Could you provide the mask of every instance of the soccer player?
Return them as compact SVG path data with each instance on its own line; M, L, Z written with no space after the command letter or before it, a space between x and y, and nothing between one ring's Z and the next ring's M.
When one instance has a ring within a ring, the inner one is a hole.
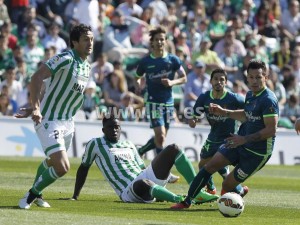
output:
M247 68L247 80L250 91L246 95L244 110L230 110L213 103L209 107L209 112L217 116L221 116L237 120L244 122L238 134L231 134L231 137L226 138L226 142L206 165L198 172L189 189L188 194L184 201L173 206L170 208L177 209L189 208L192 200L203 187L205 186L211 175L225 166L231 164L235 166L233 170L225 179L222 184L222 194L232 191L237 185L243 182L258 171L263 168L272 155L275 139L279 111L277 98L273 92L267 88L266 83L268 76L265 62L257 60L251 60Z
M163 148L170 123L170 120L173 118L174 102L172 94L172 86L186 83L186 73L181 65L182 63L178 57L165 51L166 45L166 31L163 27L159 26L150 31L150 40L151 54L143 58L139 64L136 71L136 78L138 80L145 75L148 97L147 95L146 105L147 111L150 116L150 126L154 131L154 137L149 140L146 145L142 146L139 150L139 154L141 155L150 150L156 148L156 152L157 154L161 152ZM176 72L179 77L174 77ZM176 176L173 182L177 181Z
M211 127L210 133L201 150L200 157L200 161L198 165L200 170L212 157L218 150L221 145L224 144L224 140L229 137L231 133L234 134L237 127L237 121L223 116L216 116L208 112L210 103L217 104L224 108L231 109L231 110L242 109L244 108L244 98L239 95L226 90L227 78L227 74L225 70L221 69L216 69L211 72L210 82L212 86L212 90L206 92L200 95L197 100L193 108L193 114L194 118L189 120L189 125L192 129L196 126L196 122L200 119L204 112ZM216 188L213 182L212 177L208 180L206 191L212 194L216 194ZM227 166L218 171L224 180L229 173L229 167ZM236 192L239 193L244 191L240 184L237 188Z
M31 79L30 92L32 107L32 111L31 116L34 123L34 126L43 149L47 158L41 164L38 168L35 180L31 188L19 202L19 207L23 209L29 209L33 202L42 207L50 207L50 205L41 198L43 190L48 186L67 173L70 167L67 151L72 142L74 130L74 124L73 117L83 103L83 93L86 85L89 79L90 67L87 58L92 52L94 40L91 27L81 24L74 27L70 32L70 43L71 49L55 56L42 65L33 75ZM47 79L45 92L43 98L41 98L41 89L44 80Z
M81 164L77 171L75 187L72 199L77 200L84 184L90 167L94 161L119 198L124 202L151 203L156 199L173 202L181 202L184 198L180 195L176 195L165 188L172 166L175 165L176 169L180 172L189 185L195 177L195 172L191 163L183 152L174 144L168 146L158 155L153 159L150 165L146 169L143 161L140 157L135 146L131 141L125 140L120 140L121 128L120 121L112 115L106 115L103 119L103 125L102 132L104 133L104 137L95 138L91 139L86 146L85 151L83 155ZM195 203L202 203L216 200L219 196L210 194L201 190L197 197L199 201Z

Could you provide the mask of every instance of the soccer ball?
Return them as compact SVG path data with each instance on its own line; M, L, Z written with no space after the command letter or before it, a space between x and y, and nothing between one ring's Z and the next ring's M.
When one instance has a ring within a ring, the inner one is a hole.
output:
M243 199L239 194L232 192L228 192L220 197L218 200L218 208L221 214L225 217L237 217L243 212L245 204Z

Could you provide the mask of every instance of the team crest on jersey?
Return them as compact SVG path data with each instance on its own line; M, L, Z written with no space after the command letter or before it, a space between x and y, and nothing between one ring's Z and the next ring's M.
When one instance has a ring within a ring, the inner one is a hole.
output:
M55 64L60 60L60 55L59 57L58 55L54 57L49 60L49 65L51 66Z

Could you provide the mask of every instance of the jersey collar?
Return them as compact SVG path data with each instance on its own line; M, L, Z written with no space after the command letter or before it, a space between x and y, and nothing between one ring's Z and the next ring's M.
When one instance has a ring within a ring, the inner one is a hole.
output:
M218 99L223 99L226 95L227 94L227 90L224 90L224 91L223 95ZM211 90L210 92L210 96L212 99L216 99L213 97L213 90Z

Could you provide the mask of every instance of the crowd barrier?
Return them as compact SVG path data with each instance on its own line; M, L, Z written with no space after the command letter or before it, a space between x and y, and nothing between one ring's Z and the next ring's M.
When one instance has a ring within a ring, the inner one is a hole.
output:
M18 119L10 117L0 117L0 156L14 156L35 157L44 156L42 149L33 127L33 122L29 119ZM192 161L199 161L199 155L201 148L204 143L209 131L209 126L198 126L194 129L189 128L186 124L172 124L169 130L167 137L166 144L175 143L181 147ZM300 165L300 148L296 147L300 144L300 139L294 130L278 129L273 155L267 164L282 165ZM84 151L84 147L89 140L94 137L98 137L103 135L102 130L102 126L100 121L76 121L75 129L76 128L74 139L71 148L68 152L69 157L81 157ZM149 138L153 136L153 130L149 128L149 123L137 122L122 122L122 128L121 139L129 139L136 145L142 145L146 143ZM154 156L154 151L151 151L145 154L145 159L152 159Z

